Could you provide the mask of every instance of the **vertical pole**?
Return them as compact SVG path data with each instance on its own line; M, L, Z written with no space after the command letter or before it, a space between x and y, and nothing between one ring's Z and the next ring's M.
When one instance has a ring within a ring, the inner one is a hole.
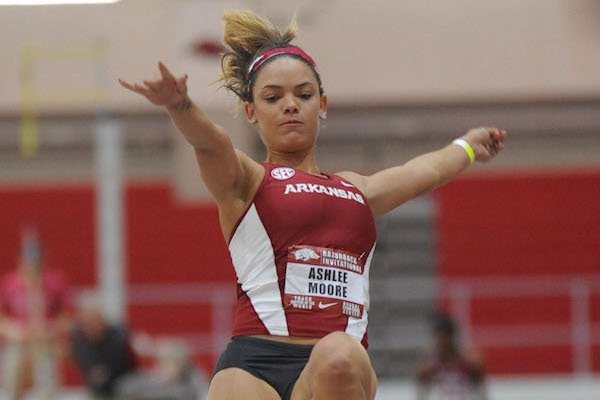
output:
M35 80L34 73L37 60L32 46L26 45L21 49L19 66L21 101L20 147L21 153L24 157L30 157L34 156L38 149L39 144L38 131L38 124L36 112L36 99Z
M123 218L123 155L124 151L122 127L118 116L107 112L98 106L96 112L95 135L96 159L97 195L97 219L98 279L104 311L107 317L114 322L122 322L125 318L125 282L123 249L125 228ZM96 40L91 49L91 57L93 61L96 93L94 100L98 103L102 98L98 96L109 86L109 76L106 58L106 44L101 40Z
M571 326L573 349L573 368L575 373L584 375L590 373L591 369L591 339L590 334L591 330L589 316L589 286L583 279L577 279L572 281L570 290L571 300Z
M124 320L124 306L125 302L124 283L123 236L124 238L122 167L123 152L122 129L119 119L115 116L107 113L99 113L95 123L96 170L97 182L97 200L96 205L97 223L98 280L103 302L103 307L107 317L116 322Z

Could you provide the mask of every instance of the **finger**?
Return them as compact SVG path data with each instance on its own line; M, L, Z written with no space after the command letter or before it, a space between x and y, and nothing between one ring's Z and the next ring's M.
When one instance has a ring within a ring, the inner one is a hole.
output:
M149 90L136 83L134 84L129 83L125 81L119 79L119 82L126 88L134 92L142 95L146 96L151 93L150 92Z
M185 93L187 90L187 84L188 76L187 74L182 77L178 79L177 78L176 84L177 88L180 93Z
M493 132L491 137L496 141L503 141L506 136L506 131L505 131L501 129L495 128Z
M508 131L500 129L502 130L500 130L501 136L500 134L501 138L501 142L505 140L507 136L507 132Z
M498 128L490 127L492 128L488 128L489 139L493 140L497 139L497 137L499 133L499 129Z
M491 154L490 150L484 147L479 156L477 157L478 161L486 161L490 159L492 157Z
M152 95L152 92L148 89L136 83L136 84L133 85L133 89L134 91L147 97Z
M133 84L129 83L128 82L123 80L119 78L118 77L118 81L121 85L127 89L134 91L135 91Z
M494 141L493 144L493 151L494 155L498 154L503 147L503 146L502 142L498 141Z
M158 63L159 70L163 79L168 80L174 81L175 79L174 75L170 72L168 68L160 61Z
M152 91L158 91L160 87L160 81L156 81L144 80L143 83L146 87L147 88Z

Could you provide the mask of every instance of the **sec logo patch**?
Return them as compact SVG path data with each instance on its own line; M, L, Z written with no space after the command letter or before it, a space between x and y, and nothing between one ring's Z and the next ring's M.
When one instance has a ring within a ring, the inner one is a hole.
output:
M295 174L295 170L291 168L287 167L280 167L276 168L271 171L271 175L274 179L281 180L286 180L294 176Z

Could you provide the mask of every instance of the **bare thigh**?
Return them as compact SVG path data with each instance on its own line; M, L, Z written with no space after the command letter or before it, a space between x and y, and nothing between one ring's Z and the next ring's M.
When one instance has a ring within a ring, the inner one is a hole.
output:
M213 378L210 385L208 395L208 400L237 400L241 399L248 400L282 400L274 388L264 381L239 368L228 368L218 372Z
M331 400L374 400L377 386L377 379L366 351L360 343L348 335L342 332L334 332L321 339L314 347L308 362L295 385L292 393L291 400L320 400L324 399Z

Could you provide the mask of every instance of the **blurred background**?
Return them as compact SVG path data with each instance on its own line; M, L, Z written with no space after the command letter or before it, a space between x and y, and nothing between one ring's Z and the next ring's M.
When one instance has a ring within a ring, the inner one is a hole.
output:
M457 0L453 1L359 0L125 0L103 5L0 6L0 274L10 274L22 261L24 230L33 228L44 250L44 263L62 272L68 285L67 313L76 319L76 297L84 291L98 290L104 316L110 323L126 325L141 368L154 368L160 340L183 342L198 373L207 378L229 337L235 293L233 268L218 224L216 207L202 185L192 151L174 129L166 113L118 86L117 78L136 81L158 75L156 64L161 59L177 74L188 74L191 95L215 121L229 129L236 146L259 160L265 155L257 134L235 110L235 99L213 84L220 69L222 27L220 16L224 8L249 8L284 26L297 7L301 35L296 42L315 58L329 98L329 110L319 138L318 159L322 171L354 170L365 174L402 163L419 154L442 147L474 125L499 126L510 133L505 150L490 164L475 166L453 182L378 219L378 245L371 274L370 355L381 382L378 399L416 399L414 376L419 360L432 349L430 313L441 308L457 320L461 347L478 353L485 364L489 399L598 399L600 385L600 0ZM82 373L67 350L60 361L61 397L77 397L84 384Z

